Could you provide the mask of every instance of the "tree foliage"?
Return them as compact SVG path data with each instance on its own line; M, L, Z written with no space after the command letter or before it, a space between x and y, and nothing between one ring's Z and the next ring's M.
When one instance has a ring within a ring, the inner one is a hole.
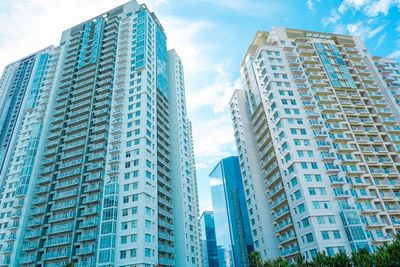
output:
M295 263L289 263L286 259L279 257L279 258L262 261L260 254L257 252L251 252L249 255L250 267L292 267L296 266L303 267L400 267L400 233L391 244L385 244L372 253L365 249L361 249L348 255L343 251L332 256L326 255L326 252L318 252L314 258L310 261L305 260L304 257L300 256Z

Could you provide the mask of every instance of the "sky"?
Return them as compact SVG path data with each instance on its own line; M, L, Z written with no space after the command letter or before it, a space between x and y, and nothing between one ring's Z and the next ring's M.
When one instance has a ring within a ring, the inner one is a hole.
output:
M371 54L379 56L390 57L400 60L400 0L174 0L138 0L147 5L150 10L154 11L161 22L167 34L169 49L175 48L184 63L188 113L193 125L193 135L198 181L200 211L212 210L212 206L208 175L220 159L236 154L232 128L228 105L234 89L241 89L240 65L247 49L257 31L270 31L273 26L277 26L361 36ZM45 47L58 44L62 31L99 14L126 2L126 0L0 0L0 72L7 64Z

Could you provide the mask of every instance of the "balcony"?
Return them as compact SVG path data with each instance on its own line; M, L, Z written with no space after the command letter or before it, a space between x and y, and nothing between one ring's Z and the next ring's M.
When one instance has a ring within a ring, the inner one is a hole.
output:
M65 248L61 249L53 250L49 250L43 255L43 259L45 260L56 259L69 257L70 253L69 248Z
M63 245L70 244L72 240L72 236L70 235L67 235L63 236L50 238L44 242L44 247L60 246Z
M75 211L68 211L63 213L53 214L49 219L49 221L50 223L73 219L75 218Z
M75 207L77 204L77 200L75 199L73 199L71 200L59 202L55 204L51 207L51 211L53 211L65 209L69 209Z

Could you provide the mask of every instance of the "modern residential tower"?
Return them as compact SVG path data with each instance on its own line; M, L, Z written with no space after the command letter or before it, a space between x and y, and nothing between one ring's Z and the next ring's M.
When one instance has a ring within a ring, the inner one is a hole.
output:
M248 50L241 67L243 90L236 90L230 104L237 148L239 155L254 246L264 259L281 256L291 260L301 254L310 259L320 250L330 255L342 251L350 253L361 248L373 250L378 246L391 241L400 228L400 119L398 111L399 72L398 65L391 60L372 57L358 37L276 27L270 32L258 32Z
M68 263L82 266L199 266L200 252L198 221L198 203L190 121L186 113L183 65L175 50L167 51L166 35L156 16L144 6L132 1L64 31L59 47L46 49L6 67L1 82L1 147L1 203L2 207L0 237L2 248L0 252L0 266L64 266Z

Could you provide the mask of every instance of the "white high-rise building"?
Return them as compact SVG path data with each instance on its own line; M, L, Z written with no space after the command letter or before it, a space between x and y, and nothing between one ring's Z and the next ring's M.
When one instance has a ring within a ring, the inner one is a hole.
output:
M358 37L276 27L270 32L258 32L248 50L241 67L243 90L236 90L230 103L237 148L239 156L255 250L265 259L281 256L290 260L302 255L310 260L319 250L331 255L340 251L352 252L364 247L372 251L378 246L391 241L400 228L400 126L398 113L399 69L393 61L371 57Z
M62 32L60 47L51 47L10 65L5 69L0 85L0 97L1 189L0 204L3 208L0 214L0 266L65 266L68 262L78 266L199 266L201 258L198 223L198 200L190 121L187 117L186 110L183 65L175 50L167 51L165 32L156 16L144 6L132 1Z

